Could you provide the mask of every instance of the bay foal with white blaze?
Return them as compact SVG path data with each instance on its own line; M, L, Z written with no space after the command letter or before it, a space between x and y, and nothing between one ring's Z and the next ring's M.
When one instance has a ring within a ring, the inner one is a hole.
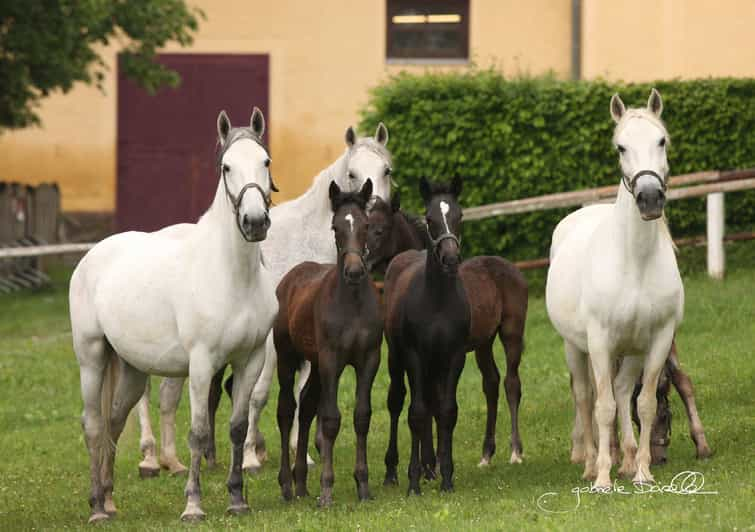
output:
M310 188L298 198L273 207L270 211L272 224L265 241L261 243L267 269L272 277L274 288L293 266L308 260L323 263L336 263L337 253L331 229L332 214L329 192L330 183L335 182L343 192L358 192L368 178L373 182L373 195L389 202L390 196L392 162L390 153L386 147L389 139L388 129L380 122L373 137L357 137L355 130L349 126L345 135L346 149L340 157L316 176ZM161 434L162 443L159 464L155 452L155 442L148 416L148 394L140 401L141 446L145 456L139 471L157 474L161 465L173 472L180 472L186 469L177 458L175 443L175 414L183 385L183 379L165 379L160 388ZM258 471L266 454L263 437L258 428L259 417L267 401L276 366L276 353L271 332L267 340L265 363L261 376L253 391L249 416L249 427L244 447L243 469L250 472ZM297 399L309 373L309 362L305 361L298 382ZM297 443L298 422L294 421L291 433L291 446L295 451ZM215 396L214 403L216 409L219 397ZM220 394L220 385L213 391Z
M220 113L217 124L220 142L219 179L213 203L196 224L177 224L153 233L125 232L105 239L88 252L74 271L70 285L70 310L74 348L79 364L84 411L82 421L91 467L91 522L106 519L116 511L112 500L115 447L129 412L142 395L149 374L189 378L191 409L191 464L185 492L188 501L182 519L193 520L205 517L200 505L200 460L209 440L208 396L211 379L220 368L230 363L236 375L230 433L232 452L228 484L231 514L249 511L243 492L241 464L250 396L264 363L264 344L278 307L274 292L274 279L263 263L259 242L265 238L271 223L268 211L273 185L269 170L270 156L259 139L265 123L260 110L254 108L250 127L232 128L225 111Z
M650 471L650 433L656 410L656 387L683 311L683 288L670 235L663 214L668 172L667 152L668 134L661 119L662 101L658 92L653 88L646 108L627 109L617 94L611 99L610 110L616 125L613 140L618 152L622 174L615 204L585 207L567 216L554 230L546 291L547 311L555 327L564 339L567 362L571 373L573 395L582 425L585 468L583 478L594 480L597 488L610 488L610 440L617 409L621 428L623 459L619 474L634 477L634 482L652 482L653 477ZM630 412L630 399L634 385L641 372L643 386L637 402L641 424L639 450L634 435ZM590 368L593 373L595 392L595 415L599 436L597 456L593 439ZM614 363L620 362L618 373L612 380Z

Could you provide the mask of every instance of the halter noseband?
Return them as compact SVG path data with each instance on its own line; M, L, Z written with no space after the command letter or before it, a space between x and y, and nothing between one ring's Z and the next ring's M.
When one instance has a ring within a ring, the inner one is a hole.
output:
M437 251L442 241L449 239L455 241L458 247L461 248L461 239L449 231L444 232L437 237L438 238L433 238L430 230L429 225L425 224L430 241L432 246L432 250L436 257L439 257L438 251Z
M271 199L259 184L251 182L244 185L239 192L237 196L234 196L229 189L226 178L226 173L221 169L222 176L225 189L227 196L231 202L233 212L235 216L237 226L244 239L248 242L252 241L246 234L243 229L238 215L241 202L246 191L253 188L258 190L262 196L265 207L265 213L268 214L271 203Z
M634 190L638 179L643 176L648 175L652 176L658 180L661 186L662 191L665 193L667 189L667 184L666 179L660 176L659 174L652 170L641 170L635 174L631 178L625 174L622 175L622 182L627 190L634 196Z

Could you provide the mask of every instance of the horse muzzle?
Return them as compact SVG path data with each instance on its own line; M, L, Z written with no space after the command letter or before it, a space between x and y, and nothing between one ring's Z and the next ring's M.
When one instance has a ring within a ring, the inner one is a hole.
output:
M249 242L258 242L264 240L271 225L271 221L268 213L266 212L261 216L253 217L246 215L240 216L239 225L240 232L245 240Z
M662 216L666 200L666 196L663 190L659 187L651 185L647 185L639 189L636 194L635 199L641 216L643 220L648 221L657 219Z

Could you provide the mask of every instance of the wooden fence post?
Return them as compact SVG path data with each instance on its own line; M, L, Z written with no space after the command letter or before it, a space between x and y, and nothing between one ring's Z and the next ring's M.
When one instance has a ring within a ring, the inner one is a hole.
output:
M723 279L725 271L724 232L725 219L724 200L724 192L711 193L707 195L707 264L709 276L715 279Z

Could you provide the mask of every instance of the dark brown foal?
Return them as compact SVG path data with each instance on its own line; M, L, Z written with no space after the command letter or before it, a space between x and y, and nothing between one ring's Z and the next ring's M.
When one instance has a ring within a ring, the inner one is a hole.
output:
M487 401L487 421L480 466L488 465L496 449L495 439L500 383L500 374L493 355L493 345L496 335L501 339L506 355L507 369L504 384L511 420L511 463L518 463L522 461L523 449L518 424L518 414L521 395L521 384L518 372L523 350L523 339L528 301L527 281L514 265L500 257L480 256L461 263L459 274L469 299L471 318L470 334L466 347L467 352L475 350L475 358L482 377L482 387ZM390 205L379 199L375 201L369 216L368 243L368 264L377 272L385 269L395 255L409 249L424 249L427 242L427 230L420 219L401 211L399 193L393 193ZM432 449L423 449L423 464L427 478L434 477L435 458Z
M356 373L356 405L354 413L354 428L357 436L355 478L359 500L369 499L367 456L367 436L371 415L371 389L379 365L383 326L379 295L369 276L363 260L367 230L366 204L372 194L372 182L368 179L359 193L342 193L334 181L330 186L330 198L334 213L333 222L338 258L337 265L303 262L289 271L278 286L279 313L273 327L275 344L278 355L278 375L280 387L277 415L281 436L281 462L279 478L283 498L289 500L292 496L292 473L289 461L289 438L296 405L293 394L295 373L305 359L312 363L312 371L299 400L299 433L294 473L297 497L307 496L307 454L310 428L313 418L317 415L319 423L318 439L322 461L320 506L332 504L333 472L333 445L340 428L341 417L337 404L338 383L345 365L354 366Z

